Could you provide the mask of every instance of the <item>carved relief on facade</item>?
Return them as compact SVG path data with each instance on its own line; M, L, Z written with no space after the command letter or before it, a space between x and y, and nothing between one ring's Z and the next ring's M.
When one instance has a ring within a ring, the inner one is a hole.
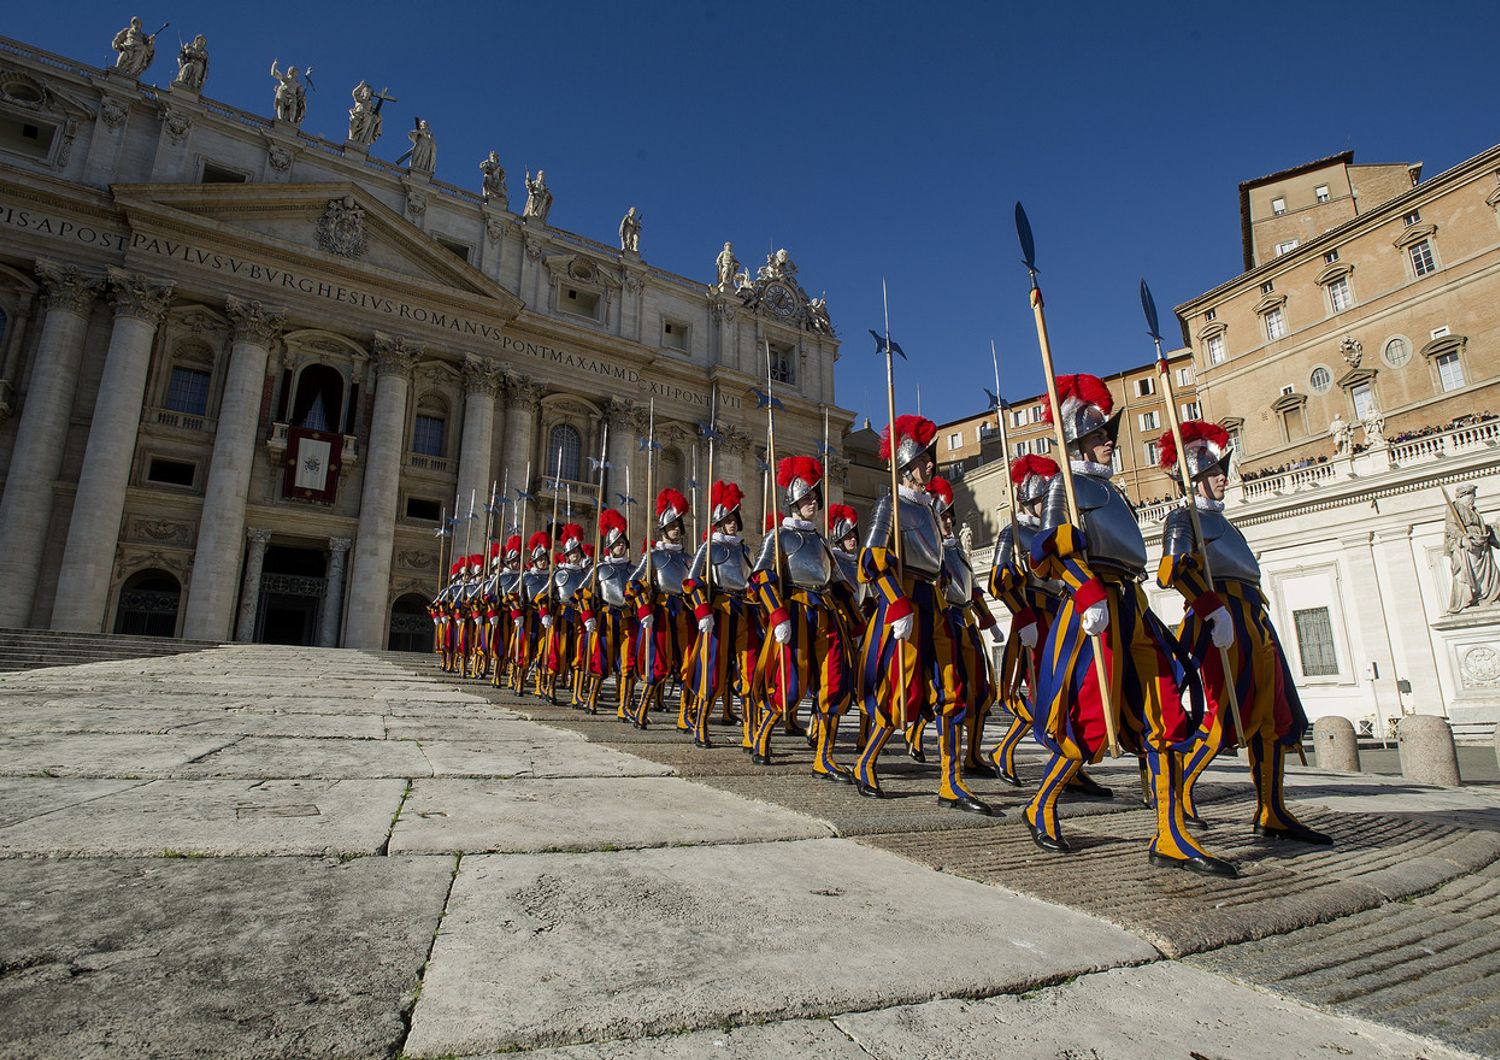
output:
M1457 649L1459 664L1459 673L1464 688L1473 689L1490 689L1500 686L1500 651L1491 645L1479 644Z
M438 558L435 553L419 549L399 550L397 554L398 565L403 568L417 570L428 570L434 568Z
M365 211L350 195L342 198L331 200L317 224L316 233L317 243L320 249L338 256L353 259L361 258L367 250L368 238L365 228Z
M193 526L163 518L155 518L148 516L134 516L127 523L127 535L130 540L172 546L190 547L194 539Z

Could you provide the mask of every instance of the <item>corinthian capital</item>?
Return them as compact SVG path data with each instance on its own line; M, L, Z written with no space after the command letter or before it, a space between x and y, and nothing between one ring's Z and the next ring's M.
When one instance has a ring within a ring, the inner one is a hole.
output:
M233 327L233 341L238 342L244 341L268 347L285 327L285 310L267 306L258 301L241 299L234 296L228 296L225 301L226 313Z
M156 280L112 266L108 271L110 298L117 316L127 316L142 320L154 326L159 324L170 302L176 284L166 281Z
M544 384L520 373L510 372L505 374L505 381L508 403L512 408L523 408L535 404L544 395L546 388Z
M373 348L377 377L392 374L409 376L423 352L423 346L406 338L376 332Z
M463 367L463 374L465 394L479 393L493 398L499 391L502 381L503 372L499 365L490 360L475 356L470 356L465 359Z
M85 272L73 266L39 258L35 265L36 274L42 282L48 308L57 308L86 314L103 289L102 278Z

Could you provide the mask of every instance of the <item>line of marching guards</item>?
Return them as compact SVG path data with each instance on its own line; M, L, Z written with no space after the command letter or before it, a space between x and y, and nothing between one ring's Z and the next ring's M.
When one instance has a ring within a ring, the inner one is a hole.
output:
M966 786L965 777L986 774L1021 789L1016 749L1030 735L1048 758L1022 819L1038 847L1067 853L1058 810L1062 795L1111 797L1084 769L1104 756L1107 728L1139 762L1145 801L1156 810L1156 828L1147 853L1152 864L1223 876L1236 876L1235 866L1205 850L1193 788L1209 764L1242 733L1257 799L1253 830L1265 838L1322 845L1333 839L1299 822L1283 801L1284 756L1301 745L1306 720L1260 586L1260 569L1243 536L1222 513L1230 442L1222 428L1198 420L1181 425L1201 537L1194 535L1185 503L1168 517L1157 580L1185 598L1185 620L1171 630L1150 610L1145 596L1146 550L1131 504L1110 478L1119 417L1105 384L1090 375L1058 377L1063 426L1079 507L1071 519L1056 462L1036 455L1011 462L1015 517L1001 531L987 579L975 572L954 537L953 489L935 473L933 422L903 415L883 432L881 458L897 464L900 496L883 495L863 527L852 507L824 504L823 466L807 455L783 458L775 468L781 523L767 527L757 552L744 539L739 486L713 482L707 533L694 552L685 536L689 501L671 487L656 496L650 546L636 554L621 512L607 508L599 516L597 557L578 523L490 544L489 553L459 558L431 610L443 669L596 714L607 681L617 719L645 729L660 711L701 747L709 747L711 718L739 726L741 747L759 764L772 763L777 729L809 742L814 775L881 799L880 758L892 739L922 763L926 728L936 727L938 801L963 812L997 814ZM1012 616L997 674L985 638L1002 639L982 595L987 590ZM852 705L859 712L856 756L841 763L836 753L837 729ZM998 702L1009 717L989 754L980 754L986 722ZM1241 725L1228 718L1224 660L1230 660ZM1162 466L1176 470L1176 444L1170 432L1162 443Z

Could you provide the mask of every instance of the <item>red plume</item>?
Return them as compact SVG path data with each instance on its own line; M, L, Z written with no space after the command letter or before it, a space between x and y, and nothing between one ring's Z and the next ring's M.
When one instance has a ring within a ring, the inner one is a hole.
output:
M670 507L685 515L689 509L689 505L685 496L677 490L672 488L664 488L658 495L656 506L656 513L659 517Z
M600 514L599 527L601 536L607 538L612 530L618 530L623 534L627 531L627 524L625 518L617 511L613 509L606 509Z
M1037 455L1025 455L1014 459L1010 466L1010 475L1012 483L1018 486L1022 484L1029 475L1034 474L1049 478L1059 473L1059 467L1055 461L1048 457Z
M1228 448L1230 440L1227 430L1220 426L1203 420L1188 420L1179 425L1185 444L1190 446L1193 441L1206 440L1222 451ZM1159 450L1159 467L1168 470L1175 470L1177 461L1177 448L1173 434L1169 429L1161 438Z
M490 558L493 559L501 555L502 547L501 543L498 541L491 542L490 551Z
M1081 373L1074 375L1061 375L1056 377L1056 384L1059 401L1066 404L1070 396L1082 402L1097 406L1107 418L1113 410L1113 398L1107 386L1096 376ZM1044 401L1044 422L1050 423L1054 422L1053 410L1049 399Z
M717 508L732 509L740 505L743 499L743 492L736 483L721 481L713 482L711 490L711 508Z
M508 553L513 551L519 553L522 547L522 543L519 534L514 534L509 537L505 543L505 551Z
M764 532L770 532L773 528L775 524L775 513L771 510L767 510L764 517Z
M595 556L595 551L593 545L588 543L582 544L582 551L587 558L591 559Z
M829 525L831 526L845 520L852 525L858 525L858 516L856 510L851 506L840 504L834 504L829 507L828 515Z
M545 531L537 531L531 537L528 542L527 552L529 554L539 549L546 550L550 547L551 541L549 534Z
M927 491L937 496L947 506L951 506L954 499L953 490L948 480L941 476L933 476L927 485Z
M924 448L931 444L937 432L936 424L929 419L915 415L903 415L896 418L895 423L898 448L901 439L910 437ZM891 455L890 424L882 432L879 454L881 460L889 460Z
M572 522L563 524L559 536L559 541L565 546L568 541L574 539L581 541L584 536L584 531L582 526Z
M778 463L777 478L778 487L786 488L795 477L815 486L823 478L823 467L815 458L804 456L782 458Z

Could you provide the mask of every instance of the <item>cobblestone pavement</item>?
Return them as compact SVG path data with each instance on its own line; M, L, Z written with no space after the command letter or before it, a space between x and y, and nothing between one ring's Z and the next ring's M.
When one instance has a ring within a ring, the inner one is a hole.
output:
M876 802L810 776L806 743L778 735L776 765L757 766L738 750L738 729L716 725L714 750L693 749L666 713L647 731L442 676L426 657L239 645L192 655L0 675L0 1056L476 1056L523 1051L554 1057L1131 1057L1444 1056L1500 1054L1500 796L1483 788L1441 793L1382 778L1296 772L1298 811L1339 838L1335 849L1298 852L1257 841L1244 825L1250 806L1242 764L1216 766L1202 786L1209 848L1242 866L1239 881L1204 880L1145 864L1149 820L1128 764L1097 768L1117 797L1067 802L1063 819L1078 852L1062 859L1037 852L1017 818L1026 794L979 777L972 785L1004 815L985 819L940 808L933 796L936 769L891 753L881 765L891 798Z

